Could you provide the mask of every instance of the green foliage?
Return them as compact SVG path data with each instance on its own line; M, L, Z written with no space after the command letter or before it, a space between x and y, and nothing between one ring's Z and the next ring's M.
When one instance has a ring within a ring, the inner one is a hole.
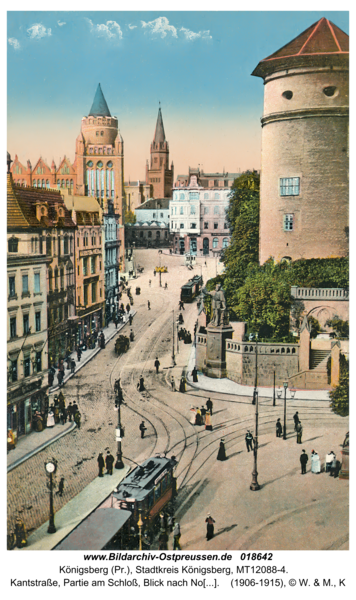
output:
M308 317L308 322L310 326L310 337L312 338L316 338L318 334L321 330L321 328L318 320L312 316Z
M329 396L331 400L330 405L333 412L341 416L349 416L349 365L347 360L344 355L340 354L340 371L339 384L333 390L329 392Z
M128 224L135 224L136 222L136 216L134 212L130 210L126 210L125 213L125 223Z
M346 339L344 338L349 339L349 321L344 321L338 317L334 317L333 319L326 321L326 325L333 328L333 329L336 334L336 338L340 339L341 338Z

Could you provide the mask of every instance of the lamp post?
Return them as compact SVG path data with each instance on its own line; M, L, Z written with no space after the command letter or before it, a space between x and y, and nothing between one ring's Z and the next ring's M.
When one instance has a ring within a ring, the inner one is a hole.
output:
M286 440L286 397L288 385L288 382L286 381L283 382L284 392L284 416L283 435L283 439Z
M258 395L257 389L258 373L258 334L256 334L255 357L255 379L253 395L253 399L252 404L255 405L257 401L256 398Z
M160 287L162 287L161 282L161 254L159 254L159 283Z
M50 493L50 505L49 524L47 532L51 534L56 532L56 529L54 519L53 493L54 484L53 477L56 472L58 464L56 459L52 459L45 462L45 467L46 473L49 477L49 483L48 485Z
M257 467L257 463L258 441L258 392L256 389L254 392L254 399L256 407L255 414L255 428L254 447L253 451L254 457L254 465L252 475L252 480L250 486L251 491L256 491L260 489L260 485L258 483L257 478L258 474Z
M122 438L121 415L121 404L123 399L121 386L119 379L115 383L115 395L116 393L115 402L115 408L118 412L118 423L116 431L117 451L117 459L115 465L115 469L124 469L124 464L122 458Z
M273 364L273 406L276 406L275 399L275 364Z
M137 523L139 530L139 550L142 550L142 530L143 522L141 518L141 512L139 512L139 519Z
M173 321L172 332L173 336L172 343L172 358L173 368L176 364L175 357L175 343L174 336L175 328L174 313L174 309L173 311Z

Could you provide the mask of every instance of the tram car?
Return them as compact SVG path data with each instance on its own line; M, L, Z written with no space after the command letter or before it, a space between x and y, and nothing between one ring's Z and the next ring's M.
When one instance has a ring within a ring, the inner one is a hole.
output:
M151 535L160 524L160 514L163 512L173 512L172 502L177 493L176 488L176 479L173 474L173 470L177 464L175 457L167 458L163 456L157 456L148 459L129 473L112 494L112 506L119 509L131 511L132 515L132 519L136 525L140 517L143 523L142 532L147 535Z
M189 280L186 284L181 287L181 293L180 298L184 303L188 303L192 302L197 295L199 295L203 284L203 280L202 276L196 275Z

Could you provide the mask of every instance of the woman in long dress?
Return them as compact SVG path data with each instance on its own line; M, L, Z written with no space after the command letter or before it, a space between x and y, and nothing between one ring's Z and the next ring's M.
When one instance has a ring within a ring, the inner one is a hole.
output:
M320 458L317 452L316 451L315 453L313 449L311 456L311 472L317 474L321 472L321 467Z
M202 421L200 409L197 406L196 411L196 417L195 424L199 426L203 425L202 424Z
M212 431L213 428L212 427L211 416L210 411L207 411L205 417L205 429L211 431Z
M50 428L54 426L55 424L54 411L53 413L52 407L51 407L48 414L47 421L47 428Z
M218 453L217 458L217 460L221 461L225 461L227 459L226 454L224 439L221 439Z
M190 414L190 423L193 425L195 425L196 421L196 410L193 405L192 407L191 405Z

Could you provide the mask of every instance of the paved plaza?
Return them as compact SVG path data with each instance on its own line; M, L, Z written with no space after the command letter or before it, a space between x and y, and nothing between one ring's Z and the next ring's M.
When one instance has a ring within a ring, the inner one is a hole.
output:
M65 384L63 391L67 402L76 400L82 415L81 429L58 425L52 430L55 439L45 439L48 431L34 433L19 441L16 451L22 460L14 466L16 456L8 455L8 527L12 526L17 514L23 519L30 534L28 550L38 544L40 526L44 537L48 512L48 495L43 461L52 457L58 459L58 476L65 478L64 496L54 495L59 527L65 527L66 519L61 520L62 511L80 494L91 497L94 483L99 496L107 495L108 477L98 481L97 455L108 450L116 454L115 431L117 415L114 409L114 382L120 376L125 400L121 413L124 428L123 449L125 465L131 466L157 453L175 455L179 462L176 470L178 493L176 501L176 520L181 524L181 549L296 549L348 549L348 481L336 479L323 472L318 475L310 473L310 459L306 475L301 475L299 459L302 447L310 457L312 449L318 451L323 465L326 452L333 450L341 461L340 447L348 430L348 419L332 414L326 392L299 393L287 402L287 441L275 437L275 422L279 416L283 421L283 403L280 399L273 408L271 389L259 389L259 414L258 491L250 491L254 455L246 450L245 437L247 429L254 430L255 408L251 403L251 389L225 380L213 380L200 376L197 384L191 385L190 373L194 358L194 346L180 341L177 352L176 325L180 287L193 275L202 273L205 282L222 267L213 259L199 258L193 271L188 270L182 257L162 254L160 264L168 266L168 273L162 276L162 288L152 271L159 261L157 250L136 250L136 259L145 269L137 280L142 295L135 296L136 281L131 282L135 314L132 327L136 338L126 354L116 358L114 350L116 331L104 329L108 344L78 370ZM203 406L209 396L213 402L213 432L191 424L191 407ZM197 318L197 307L195 301L182 311L185 328L192 332ZM292 418L296 409L303 424L303 444L296 444ZM177 387L183 371L189 375L186 394L171 391L170 380L174 375ZM205 537L207 512L215 518L215 537L208 542ZM221 462L216 460L221 437L225 439L228 460ZM138 394L137 383L141 373L145 380L146 394ZM144 418L147 430L144 440L140 438L139 425ZM161 364L157 375L153 364L157 355ZM131 327L125 323L122 332L127 335ZM174 351L176 366L171 360ZM147 299L151 304L151 311L147 307Z

